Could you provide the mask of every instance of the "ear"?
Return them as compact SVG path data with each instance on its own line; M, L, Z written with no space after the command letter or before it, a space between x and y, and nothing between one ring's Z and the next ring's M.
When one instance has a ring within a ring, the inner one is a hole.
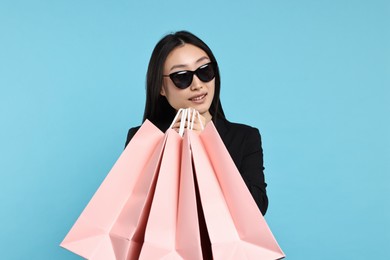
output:
M160 91L160 95L165 96L166 96L165 90L164 86L162 86Z

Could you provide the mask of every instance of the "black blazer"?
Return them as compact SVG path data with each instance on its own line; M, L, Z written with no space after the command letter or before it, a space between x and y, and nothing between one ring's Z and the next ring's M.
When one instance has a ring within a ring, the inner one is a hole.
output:
M234 123L222 119L218 119L215 123L216 128L242 177L254 199L256 203L263 215L266 213L268 206L268 198L266 192L266 185L263 170L263 155L261 143L261 137L258 129L246 125ZM140 127L139 126L130 129L128 132L127 138L125 146L127 145ZM161 131L165 132L171 123L156 123L156 125Z

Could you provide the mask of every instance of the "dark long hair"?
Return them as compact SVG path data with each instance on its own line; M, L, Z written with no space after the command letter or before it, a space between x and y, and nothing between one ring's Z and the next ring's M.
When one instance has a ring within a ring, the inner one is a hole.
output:
M147 119L154 123L171 121L176 113L175 109L171 107L166 98L160 94L163 82L163 72L164 64L169 53L177 47L186 44L191 44L205 51L211 61L217 63L215 58L210 48L200 39L192 33L185 31L177 31L179 32L169 34L164 37L158 42L153 51L149 63L146 79L146 100L143 120ZM217 118L226 119L219 99L220 93L220 73L217 65L215 77L215 92L209 111L212 116L212 120L215 122Z

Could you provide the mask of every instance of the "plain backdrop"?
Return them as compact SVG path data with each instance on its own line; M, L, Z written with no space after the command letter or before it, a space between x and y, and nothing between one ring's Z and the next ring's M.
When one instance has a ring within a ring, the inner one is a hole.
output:
M227 116L231 121L243 123L259 128L262 138L270 204L266 218L282 249L290 260L369 259L390 259L390 75L390 2L386 0L341 0L319 1L302 0L244 1L131 1L74 0L52 1L0 0L0 259L80 259L75 255L63 249L59 245L122 151L128 128L141 124L144 106L146 69L152 50L159 39L169 32L184 29L195 33L211 47L219 63L222 81L221 100Z

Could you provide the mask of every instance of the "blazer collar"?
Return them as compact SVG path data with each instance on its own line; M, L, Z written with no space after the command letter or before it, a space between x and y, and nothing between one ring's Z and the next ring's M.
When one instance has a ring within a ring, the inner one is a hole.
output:
M224 139L225 136L228 131L229 126L229 122L225 119L223 119L217 118L216 122L214 123L217 130L222 139Z

